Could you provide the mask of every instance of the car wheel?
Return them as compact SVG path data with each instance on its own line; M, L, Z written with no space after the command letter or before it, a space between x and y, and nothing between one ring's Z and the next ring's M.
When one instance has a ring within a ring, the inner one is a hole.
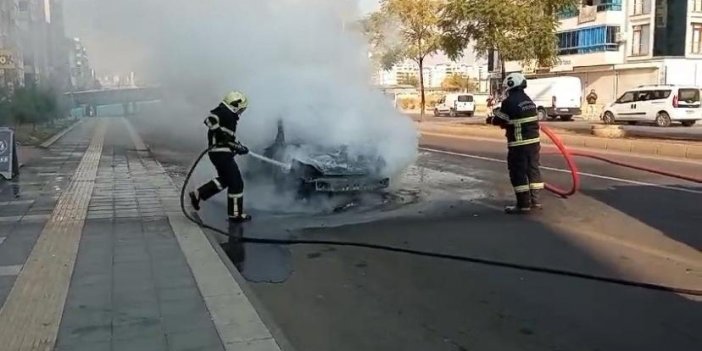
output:
M604 114L603 118L603 122L606 124L614 124L616 123L614 115L610 112L608 111Z
M667 112L662 111L657 114L657 115L655 119L655 122L657 126L662 127L669 127L671 123L671 121L670 117Z
M453 109L451 109L449 113L450 117L455 117L457 116L457 112Z
M696 121L694 120L690 121L683 121L681 122L683 126L687 127L691 127L691 126L695 125Z
M545 109L541 108L540 108L538 109L537 110L537 115L538 119L542 121L547 119L548 117L547 113L546 113Z
M571 121L573 120L573 116L571 115L561 115L560 118L562 121Z
M635 121L628 121L627 124L630 125L635 125L638 123Z
M475 112L467 112L467 116L469 117L473 117L474 113Z
M440 115L439 111L437 110L439 109L434 109L433 114L435 117L439 117Z

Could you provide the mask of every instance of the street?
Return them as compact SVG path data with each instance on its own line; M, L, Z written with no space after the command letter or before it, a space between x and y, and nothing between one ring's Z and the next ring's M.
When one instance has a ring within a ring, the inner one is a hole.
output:
M247 279L262 307L297 350L699 350L701 346L702 306L692 297L586 280L365 249L324 246L233 246L222 236L219 240ZM337 240L399 246L417 250L476 257L694 289L702 289L702 238L697 227L702 220L699 208L702 190L698 185L579 158L582 181L581 193L567 200L545 195L545 212L527 217L505 217L500 207L513 199L506 172L504 142L453 137L423 137L418 161L394 184L390 197L381 202L360 203L339 213L281 215L260 210L255 192L246 194L255 220L244 228L245 236ZM199 129L191 135L164 135L155 128L160 123L151 116L136 116L132 121L153 153L175 179L181 179L202 144L182 140L197 140ZM609 154L619 160L666 169L688 175L700 175L701 163ZM565 187L570 179L559 156L544 146L542 163L546 180ZM216 202L200 211L205 221L223 222L224 204Z
M636 124L638 125L619 124L627 133L628 136L674 140L683 140L702 141L702 124L699 123L691 127L685 127L679 124L674 124L667 128L662 128L650 125ZM602 124L600 121L587 121L579 119L571 121L549 120L540 122L545 125L554 128L560 129L579 134L590 134L591 126ZM424 121L435 123L460 124L484 124L485 120L485 116L466 117L435 117L430 114L426 114ZM419 121L419 114L408 115L416 121Z

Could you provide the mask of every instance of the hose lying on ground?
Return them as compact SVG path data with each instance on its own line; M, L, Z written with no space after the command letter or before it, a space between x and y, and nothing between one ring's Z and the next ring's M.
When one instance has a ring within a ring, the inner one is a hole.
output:
M573 156L590 158L611 164L619 166L655 174L683 180L695 183L702 184L702 178L684 175L654 168L641 166L625 162L615 160L602 156L585 152L571 151L567 149L560 138L547 126L541 124L540 129L551 139L553 143L563 156L572 175L572 186L570 190L563 190L550 184L545 185L548 190L562 197L566 198L574 194L578 191L580 183L577 166L574 161Z
M627 280L547 267L534 266L475 257L454 255L416 250L406 248L358 242L319 240L254 238L243 237L238 239L242 242L256 244L291 245L318 245L352 247L394 252L427 257L479 264L490 266L508 268L525 271L577 278L594 281L658 291L697 296L702 296L702 290L674 287L650 283ZM230 233L195 219L185 208L185 201L186 189L197 166L210 149L205 149L197 158L184 179L180 194L180 205L183 215L189 220L200 227L205 228L229 237ZM580 181L574 175L574 186ZM575 164L570 156L573 167L576 171ZM563 151L568 151L560 142ZM569 154L564 154L568 160ZM576 186L572 187L577 190Z

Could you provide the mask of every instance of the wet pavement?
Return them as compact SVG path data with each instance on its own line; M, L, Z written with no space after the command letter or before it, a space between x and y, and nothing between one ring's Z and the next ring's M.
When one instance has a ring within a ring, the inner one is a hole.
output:
M302 245L287 247L243 244L222 235L217 237L262 304L297 350L543 350L696 350L702 347L702 338L697 331L702 325L702 307L696 298L575 279L356 248ZM702 218L697 208L702 192L697 185L587 161L580 162L584 176L582 193L568 201L545 195L546 212L528 217L506 217L499 208L513 198L503 162L505 146L498 142L424 139L425 146L473 156L423 151L415 164L400 178L395 180L389 194L360 201L342 211L333 211L333 206L294 203L280 197L271 202L261 184L247 183L246 200L255 221L231 230L233 236L316 239L374 243L449 254L469 256L698 289L702 288L702 246L696 229ZM152 151L175 178L183 174L198 151L197 140L205 131L192 129L190 147L174 146L168 139L149 131L149 121L134 120ZM227 231L223 201L214 199L200 213L204 221ZM702 169L700 164L617 156L635 162L650 163L693 175ZM569 180L558 157L544 156L546 179L563 185ZM196 184L209 178L206 164L197 178Z

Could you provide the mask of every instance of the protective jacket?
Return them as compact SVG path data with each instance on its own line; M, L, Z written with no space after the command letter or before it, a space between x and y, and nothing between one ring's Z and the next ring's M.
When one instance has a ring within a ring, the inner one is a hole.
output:
M494 118L491 119L492 124L502 127L506 132L506 136L508 143L508 147L513 147L532 144L540 142L539 124L537 114L537 109L534 103L526 94L523 89L517 88L510 90L507 98L502 101L500 108L494 111Z
M226 152L241 153L243 147L236 139L235 133L239 119L238 114L234 112L224 104L220 103L216 108L210 111L211 114L205 119L204 123L208 128L208 145L211 149L210 152Z

